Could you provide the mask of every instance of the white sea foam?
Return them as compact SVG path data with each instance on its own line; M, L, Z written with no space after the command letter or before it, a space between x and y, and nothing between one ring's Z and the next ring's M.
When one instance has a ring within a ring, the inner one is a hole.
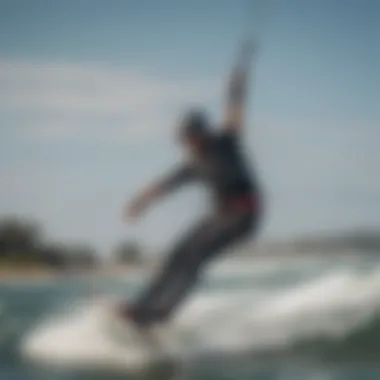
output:
M365 322L380 309L380 269L376 267L369 271L363 272L358 271L352 266L345 265L313 276L299 283L295 281L290 285L267 289L259 289L255 288L232 292L202 293L194 295L180 311L167 334L168 340L175 342L177 355L185 360L188 354L199 351L236 352L236 350L258 350L285 347L302 338L324 335L340 337ZM44 322L27 336L22 349L29 357L37 357L50 361L65 363L128 368L144 362L146 354L133 345L120 345L105 332L105 309L92 304L85 304L59 318Z

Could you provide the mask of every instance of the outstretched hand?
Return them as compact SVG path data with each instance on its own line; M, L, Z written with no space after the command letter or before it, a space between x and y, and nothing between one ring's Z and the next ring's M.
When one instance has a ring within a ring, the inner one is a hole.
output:
M123 211L123 218L126 222L127 220L132 222L136 220L141 215L145 208L146 207L145 202L139 199L136 199L131 202L126 204Z
M230 88L234 93L237 88L242 88L245 84L246 78L248 71L250 65L252 61L257 50L257 45L255 39L249 38L244 41L240 48L238 60L235 69L232 73L230 80Z
M150 204L160 193L160 186L156 185L151 185L138 194L135 198L124 207L124 219L128 219L132 221L138 218L142 213Z

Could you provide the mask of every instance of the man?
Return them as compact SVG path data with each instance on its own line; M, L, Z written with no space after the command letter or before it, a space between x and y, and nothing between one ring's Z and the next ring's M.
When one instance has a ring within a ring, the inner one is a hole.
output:
M127 217L134 218L138 216L153 202L190 181L196 180L201 181L214 192L215 210L208 216L197 223L174 247L160 273L147 289L132 303L122 306L120 312L122 316L131 320L139 327L145 328L168 320L196 283L201 271L209 261L219 255L227 248L249 236L257 230L262 212L260 192L256 179L248 168L240 147L243 139L241 135L244 122L244 107L246 99L249 68L253 54L252 45L246 44L235 68L228 89L228 96L224 120L220 131L212 130L203 112L193 111L186 115L180 127L179 140L185 149L189 150L191 158L167 176L144 190L126 206L125 212Z

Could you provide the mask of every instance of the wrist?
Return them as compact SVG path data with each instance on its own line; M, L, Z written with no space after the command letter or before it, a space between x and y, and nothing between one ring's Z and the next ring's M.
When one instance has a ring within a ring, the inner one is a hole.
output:
M158 191L157 187L155 186L150 186L143 192L140 198L140 203L147 204L151 202L157 197Z

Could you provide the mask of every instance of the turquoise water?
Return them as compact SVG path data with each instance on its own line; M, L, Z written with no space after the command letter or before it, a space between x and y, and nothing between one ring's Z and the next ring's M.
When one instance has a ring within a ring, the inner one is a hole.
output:
M380 281L380 260L375 257L359 256L350 258L311 258L299 260L222 263L208 273L200 288L179 313L173 330L179 333L186 327L200 338L201 343L192 350L192 354L185 358L178 378L202 379L315 380L340 380L361 379L376 380L380 378ZM36 326L44 326L44 319L52 315L68 314L75 303L96 293L103 292L128 296L136 292L143 282L140 277L126 279L121 276L117 278L92 279L67 277L54 281L49 281L0 284L0 379L8 380L119 379L127 377L108 373L90 373L37 366L23 359L20 353L24 338L34 331Z

